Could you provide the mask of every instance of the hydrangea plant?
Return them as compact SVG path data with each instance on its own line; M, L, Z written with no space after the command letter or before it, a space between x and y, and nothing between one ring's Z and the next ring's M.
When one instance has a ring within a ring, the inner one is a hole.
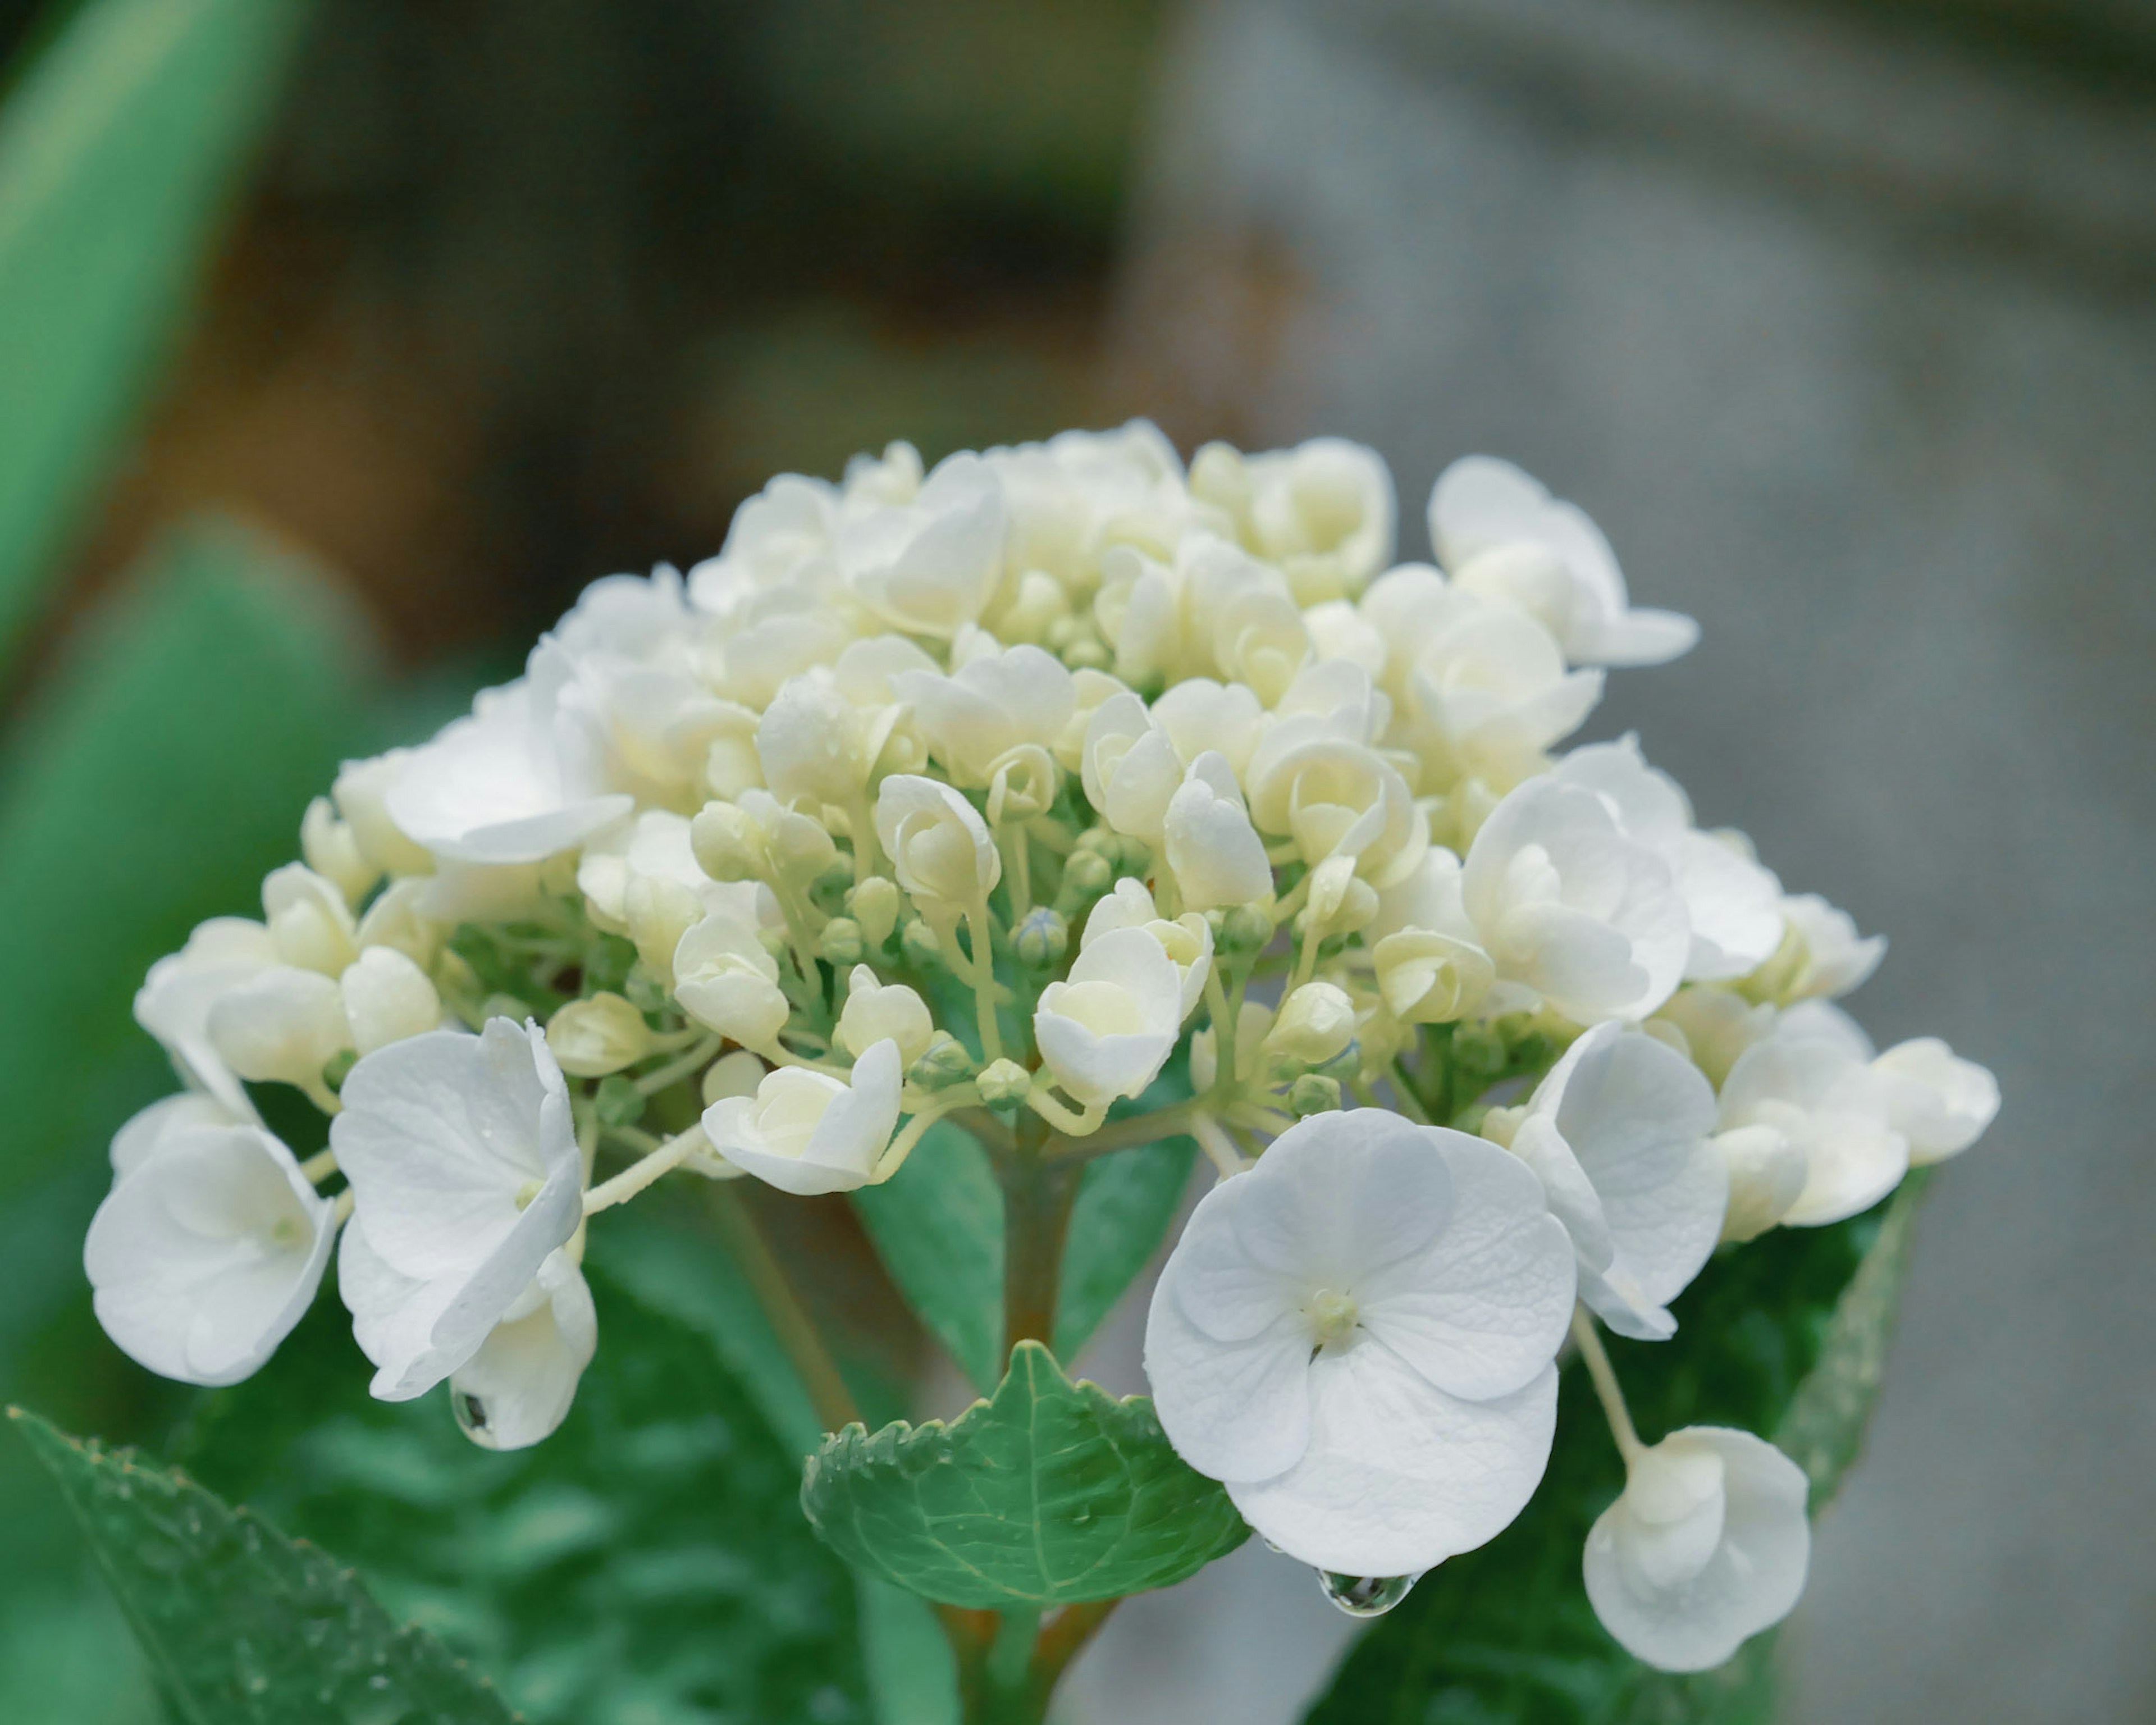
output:
M1255 1532L1350 1611L1373 1615L1520 1517L1551 1464L1562 1354L1577 1350L1625 1472L1579 1555L1580 1586L1610 1637L1651 1667L1704 1671L1793 1608L1809 1561L1806 1475L1763 1434L1699 1423L1639 1435L1603 1335L1667 1343L1680 1296L1717 1252L1852 1217L1984 1132L1999 1102L1990 1074L1928 1038L1879 1052L1837 1005L1885 951L1820 898L1789 893L1738 833L1699 827L1685 792L1629 737L1560 751L1598 703L1607 669L1666 662L1695 643L1690 619L1631 605L1614 554L1588 516L1504 461L1470 456L1440 476L1428 502L1436 564L1396 563L1394 481L1373 451L1332 438L1260 455L1209 444L1188 464L1147 424L923 464L908 444L855 460L839 485L784 475L742 507L720 554L688 571L599 580L532 651L526 671L423 745L349 764L301 823L302 857L264 882L261 918L213 920L149 973L135 1006L184 1085L124 1127L85 1253L99 1319L128 1354L170 1378L229 1385L259 1368L308 1309L331 1265L377 1398L405 1400L442 1386L465 1434L496 1450L541 1444L564 1422L607 1327L580 1266L612 1209L742 1178L796 1197L912 1189L874 1229L903 1291L991 1393L951 1421L836 1430L805 1464L803 1512L857 1568L943 1607L978 1717L1037 1717L1056 1671L1117 1598L1186 1577ZM1146 1214L1077 1201L1088 1170L1137 1147L1194 1141L1213 1179L1168 1251L1147 1314L1144 1397L1118 1400L1067 1373L1070 1353L1168 1226L1183 1167ZM1002 1310L939 1278L932 1224L984 1159L1002 1202ZM329 1117L328 1148L302 1160L264 1123L264 1086L287 1086ZM1019 1664L983 1653L981 1612L1019 1625ZM1080 1266L1088 1312L1058 1314Z

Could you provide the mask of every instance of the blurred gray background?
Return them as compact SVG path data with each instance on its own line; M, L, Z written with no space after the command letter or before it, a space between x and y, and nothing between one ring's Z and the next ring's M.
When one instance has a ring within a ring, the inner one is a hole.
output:
M1400 480L1406 552L1425 553L1421 503L1441 465L1469 449L1509 455L1590 510L1614 540L1637 598L1696 614L1705 641L1675 668L1615 675L1594 732L1630 729L1692 790L1703 821L1743 826L1794 890L1820 890L1893 939L1886 966L1848 1004L1883 1043L1933 1031L1997 1070L2007 1102L1996 1127L1935 1187L1867 1455L1822 1527L1810 1589L1784 1642L1792 1722L2115 1721L2156 1717L2156 1260L2145 1247L2156 1191L2147 1076L2156 905L2156 593L2148 563L2156 536L2156 13L2137 3L1933 8L1653 0L1214 0L1184 13L1155 97L1116 328L1122 360L1181 416L1263 443L1334 430L1378 445ZM1258 1558L1196 1584L1214 1597L1128 1611L1116 1658L1217 1643L1233 1712L1180 1697L1141 1716L1100 1696L1086 1717L1290 1719L1328 1649L1323 1604Z

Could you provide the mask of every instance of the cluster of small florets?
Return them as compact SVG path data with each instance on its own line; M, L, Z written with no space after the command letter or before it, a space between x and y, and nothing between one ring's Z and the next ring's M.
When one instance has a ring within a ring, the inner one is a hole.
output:
M1428 506L1438 565L1395 564L1394 484L1373 451L1332 439L1257 456L1211 444L1186 468L1150 425L922 464L906 444L854 462L841 485L784 476L741 508L721 554L689 571L599 581L533 651L526 671L424 745L348 766L302 825L304 858L264 882L262 921L214 920L150 973L136 1006L187 1086L125 1127L86 1256L106 1330L151 1368L198 1384L231 1383L259 1368L310 1302L339 1235L338 1282L381 1397L412 1398L446 1380L465 1430L497 1448L536 1442L564 1418L598 1332L580 1264L590 1219L674 1173L826 1194L891 1178L931 1122L951 1117L1007 1155L1073 1156L1182 1131L1219 1169L1158 1286L1146 1362L1166 1434L1273 1544L1328 1572L1406 1576L1490 1538L1525 1505L1548 1461L1560 1347L1574 1334L1605 1394L1631 1480L1587 1550L1589 1591L1614 1634L1659 1664L1712 1665L1793 1603L1806 1562L1802 1476L1756 1436L1696 1427L1645 1446L1631 1432L1594 1328L1666 1337L1670 1304L1720 1243L1845 1218L1979 1135L1997 1106L1989 1076L1930 1040L1878 1053L1830 1000L1865 979L1884 948L1819 898L1789 896L1738 834L1699 829L1683 792L1628 739L1552 754L1595 706L1606 667L1666 661L1695 640L1689 619L1630 607L1614 556L1588 517L1504 462L1471 457L1440 478ZM303 1162L260 1122L249 1086L290 1085L331 1116L328 1149ZM1187 1048L1190 1091L1147 1126L1106 1125Z

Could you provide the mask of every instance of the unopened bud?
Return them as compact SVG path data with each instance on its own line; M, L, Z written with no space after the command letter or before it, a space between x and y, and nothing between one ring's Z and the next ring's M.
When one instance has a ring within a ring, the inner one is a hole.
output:
M944 961L943 947L933 928L924 920L916 919L906 924L901 937L901 950L906 963L911 968L920 970L932 970L941 967Z
M1020 924L1014 937L1014 949L1019 962L1031 968L1045 969L1059 963L1068 952L1069 927L1066 918L1053 909L1040 906L1030 912Z
M1331 983L1314 982L1303 984L1285 999L1265 1046L1277 1059L1306 1066L1323 1065L1342 1054L1354 1040L1355 1013L1353 1001L1343 990Z
M1297 1077L1289 1089L1288 1101L1291 1110L1301 1118L1317 1113L1339 1109L1342 1104L1342 1087L1337 1079L1317 1073L1306 1073Z
M848 966L859 963L864 955L865 946L860 925L851 917L834 917L826 923L819 937L819 956L825 962L836 966Z
M619 993L602 993L562 1005L547 1025L547 1042L563 1071L572 1076L594 1078L614 1074L644 1058L651 1051L652 1036L643 1014Z
M339 817L329 798L318 796L310 803L302 821L300 834L302 855L309 867L338 887L349 904L356 905L380 877L380 870L368 862L362 854L352 827Z
M965 1078L972 1074L973 1062L963 1046L947 1033L937 1033L937 1040L909 1068L908 1080L930 1090L939 1089Z
M714 880L723 882L761 879L765 870L765 835L761 827L736 805L721 801L708 803L690 823L690 845L699 866Z
M1270 942L1276 929L1274 921L1264 910L1255 905L1243 905L1225 911L1217 937L1219 949L1224 953L1244 957L1261 952Z
M1019 1063L1005 1058L991 1063L982 1070L975 1081L983 1101L989 1107L1011 1106L1023 1101L1031 1089L1031 1076Z
M701 1081L701 1094L706 1106L727 1097L755 1096L767 1070L763 1062L751 1051L737 1049L721 1057L706 1070Z
M1106 856L1094 850L1075 851L1065 862L1057 906L1069 914L1107 891L1115 877L1115 866Z
M859 883L845 896L846 908L860 929L863 940L868 948L880 947L895 929L901 906L900 891L894 881L878 875Z

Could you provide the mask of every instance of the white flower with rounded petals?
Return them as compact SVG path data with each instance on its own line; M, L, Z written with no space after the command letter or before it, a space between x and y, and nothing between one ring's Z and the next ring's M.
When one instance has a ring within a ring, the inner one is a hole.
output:
M896 705L866 710L856 706L839 689L809 675L788 678L757 722L755 745L765 783L779 801L814 810L827 805L851 810L860 799L885 742L900 716Z
M578 845L629 812L634 800L608 781L604 728L576 683L574 663L557 644L545 639L533 651L524 678L478 696L470 716L454 721L429 742L411 752L386 794L385 809L396 827L438 858L480 865L534 863Z
M426 873L434 866L430 853L398 827L387 809L388 795L413 755L410 748L397 748L374 757L343 762L331 788L331 798L349 829L355 848L372 869L394 876Z
M892 775L880 783L875 814L877 838L891 860L900 885L924 908L965 909L983 901L1001 878L1001 859L985 822L963 796L947 784L918 775Z
M1583 1568L1588 1595L1603 1625L1627 1651L1650 1666L1671 1671L1702 1671L1725 1663L1745 1640L1785 1618L1802 1593L1809 1563L1808 1485L1804 1471L1772 1445L1745 1431L1688 1426L1630 1457L1625 1491L1594 1523L1586 1546Z
M1667 866L1651 851L1625 836L1609 805L1595 793L1546 777L1523 784L1501 800L1481 826L1468 851L1461 876L1462 903L1500 981L1523 1006L1542 1000L1579 1024L1645 1017L1666 1001L1681 980L1690 952L1690 928L1683 902Z
M1358 871L1379 891L1409 875L1419 864L1429 843L1428 822L1398 771L1373 748L1337 732L1324 717L1299 713L1276 723L1254 753L1245 779L1252 820L1260 831L1291 836L1303 860L1314 865L1336 855L1356 859Z
M1379 895L1376 917L1363 932L1387 1009L1404 1023L1442 1023L1463 1018L1478 1008L1495 980L1495 968L1466 914L1462 896L1460 859L1449 850L1432 845L1414 871Z
M706 685L704 672L712 623L690 606L678 571L662 564L648 578L622 573L591 583L546 638L572 665L579 698L594 716L608 752L607 779L615 786L675 803L701 794L703 770L711 736L725 721L728 706Z
M1255 551L1283 569L1297 603L1306 606L1359 593L1369 578L1392 560L1398 506L1392 477L1383 458L1375 449L1336 437L1319 437L1288 449L1245 457L1250 538Z
M1779 994L1786 1001L1836 999L1854 990L1875 973L1888 946L1885 936L1861 937L1851 916L1818 895L1803 894L1784 898L1781 911L1800 949L1796 970Z
M1652 850L1667 865L1686 906L1692 937L1685 975L1688 980L1731 980L1745 976L1775 953L1784 936L1780 882L1743 848L1740 840L1697 830L1689 799L1673 778L1647 765L1634 736L1611 743L1591 745L1572 752L1555 768L1555 778L1592 789L1607 799L1627 836Z
M1224 755L1207 750L1189 764L1183 782L1169 798L1161 822L1164 855L1183 903L1194 911L1225 908L1270 896L1273 876L1263 842L1252 824L1233 769Z
M1183 782L1186 768L1168 731L1153 724L1142 699L1127 691L1111 696L1099 705L1089 723L1082 752L1081 781L1088 803L1114 831L1152 844L1161 843L1168 805Z
M816 570L830 570L839 500L836 489L827 482L788 473L778 476L737 508L719 554L691 567L687 578L688 597L701 609L726 620L736 616L760 594L792 586L817 586Z
M1171 921L1160 916L1153 897L1142 881L1126 876L1094 905L1081 934L1081 950L1119 929L1137 927L1150 932L1176 965L1181 984L1182 1015L1186 1018L1194 1010L1203 994L1214 952L1212 929L1205 916L1190 911Z
M95 1214L85 1244L84 1263L99 1322L115 1343L137 1363L162 1376L203 1386L234 1384L256 1371L304 1315L318 1286L336 1231L335 1205L318 1195L284 1142L251 1121L234 1120L211 1098L179 1097L153 1106L125 1126L112 1146L117 1182Z
M935 1024L927 1005L916 989L903 983L883 984L871 967L856 964L849 976L849 993L836 1028L835 1043L858 1058L877 1043L888 1040L896 1045L902 1066L910 1066L927 1051L935 1034Z
M1729 1188L1724 1160L1710 1141L1717 1119L1713 1091L1691 1063L1653 1037L1605 1023L1579 1038L1540 1084L1514 1131L1509 1147L1543 1181L1552 1210L1572 1237L1578 1260L1579 1298L1617 1332L1640 1339L1665 1339L1676 1330L1666 1306L1691 1282L1720 1240Z
M869 1183L897 1124L901 1079L901 1057L896 1041L876 1042L858 1058L847 1081L801 1068L781 1067L764 1076L752 1096L726 1096L706 1109L702 1122L704 1133L718 1154L736 1167L790 1194L811 1195L855 1189Z
M470 1362L532 1281L547 1255L568 1240L581 1222L583 1173L566 1084L540 1029L494 1018L477 1036L443 1030L394 1043L357 1062L346 1080L331 1142L357 1204L340 1258L340 1286L362 1349L377 1367L371 1391L381 1399L406 1399L423 1393Z
M1439 478L1427 508L1431 541L1449 574L1464 588L1516 605L1537 618L1562 643L1573 663L1644 666L1666 662L1688 651L1699 638L1697 624L1681 614L1630 607L1619 563L1605 537L1590 518L1575 505L1553 498L1540 483L1507 461L1479 454L1458 459Z
M1889 1117L1908 1141L1912 1165L1927 1165L1960 1153L1976 1141L1995 1117L2001 1102L1997 1080L1986 1067L1955 1055L1946 1042L1936 1038L1920 1038L1902 1043L1876 1057L1872 1069L1888 1081Z
M1072 675L1060 660L1035 646L1022 645L974 656L947 676L933 671L903 671L891 680L900 697L912 703L917 723L937 757L961 786L986 787L1009 752L1028 747L1045 751L1057 742L1075 706Z
M939 464L913 500L903 505L870 509L842 521L837 536L837 560L841 578L855 598L889 625L908 634L947 639L982 615L1000 581L1005 523L1002 490L990 469L976 455L961 454Z
M1387 1111L1361 1110L1313 1116L1281 1135L1250 1171L1222 1182L1198 1204L1154 1291L1147 1329L1146 1368L1161 1424L1178 1453L1197 1471L1224 1481L1240 1514L1273 1545L1322 1569L1358 1575L1411 1575L1488 1541L1517 1516L1541 1478L1550 1451L1557 1389L1553 1361L1574 1304L1573 1252L1532 1173L1498 1147L1455 1131L1415 1127Z
M1150 705L1149 716L1152 725L1166 734L1179 760L1188 764L1208 752L1219 752L1239 777L1245 770L1264 728L1264 709L1255 692L1244 684L1194 678L1174 684Z
M1749 1046L1772 1033L1778 1014L1774 1006L1755 1003L1726 988L1693 985L1682 988L1659 1009L1647 1028L1679 1033L1675 1044L1718 1090L1738 1057Z
M1084 1106L1101 1106L1119 1097L1137 1097L1151 1084L1173 1051L1183 1016L1182 978L1163 944L1144 927L1114 929L1086 943L1066 978L1050 983L1042 993L1034 1021L1035 1037L1044 1062L1061 1088Z
M598 1322L586 1279L565 1250L549 1255L532 1282L491 1331L477 1352L449 1378L451 1407L460 1430L483 1448L507 1451L530 1446L551 1435L566 1417L583 1371L595 1354Z
M744 1045L767 1050L788 1020L791 1008L778 982L778 965L762 944L755 926L722 911L701 917L681 935L671 958L675 998L685 1013L707 1028Z
M1291 1064L1318 1067L1343 1054L1355 1038L1357 1014L1353 999L1334 983L1310 981L1296 988L1283 999L1264 1041L1266 1053Z
M1909 1139L1895 1126L1892 1082L1872 1069L1869 1040L1837 1009L1818 1002L1786 1013L1773 1032L1736 1059L1721 1090L1720 1120L1726 1136L1741 1128L1770 1128L1804 1156L1804 1186L1779 1219L1789 1225L1813 1226L1838 1221L1867 1209L1897 1185L1910 1164Z
M238 987L283 962L265 926L239 917L218 917L197 926L182 951L153 963L132 1004L136 1022L163 1046L183 1083L217 1098L235 1116L252 1117L241 1080L211 1040L210 1020L217 1004Z

